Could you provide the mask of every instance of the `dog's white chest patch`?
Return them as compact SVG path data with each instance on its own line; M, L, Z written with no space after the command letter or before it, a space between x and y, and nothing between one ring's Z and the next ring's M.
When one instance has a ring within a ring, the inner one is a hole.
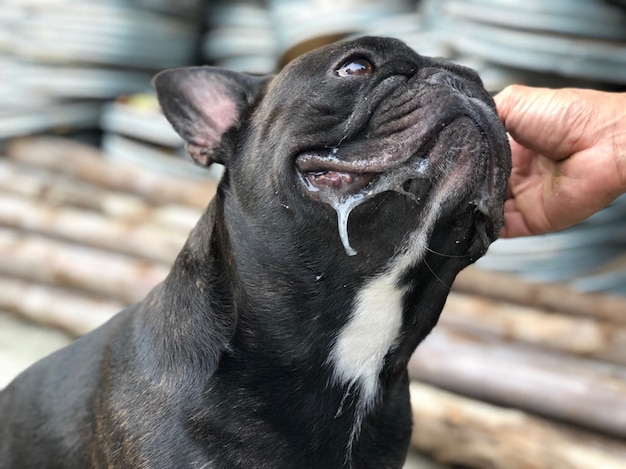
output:
M366 401L367 408L376 398L379 374L382 368L384 357L393 345L398 336L402 323L402 299L405 291L395 285L397 281L395 272L390 272L370 280L359 292L355 300L353 313L349 321L339 335L331 352L330 358L334 366L335 380L352 387L358 386L361 400Z
M398 338L402 323L404 289L397 287L397 273L395 269L369 280L356 296L352 316L338 336L329 357L333 370L333 377L336 383L345 385L347 389L344 399L352 394L356 396L354 423L349 436L346 455L347 461L351 458L352 446L360 431L363 419L376 401L379 391L379 376L384 364L384 358ZM342 408L338 408L338 413L342 413Z

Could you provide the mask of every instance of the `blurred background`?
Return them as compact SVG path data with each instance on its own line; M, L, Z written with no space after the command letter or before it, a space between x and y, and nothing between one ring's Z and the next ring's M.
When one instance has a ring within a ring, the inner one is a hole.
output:
M208 172L191 165L177 136L162 117L150 86L151 77L160 69L206 63L255 74L273 74L299 54L334 41L368 34L400 38L422 55L443 56L476 69L491 93L513 83L555 87L573 86L626 92L626 0L385 0L223 0L0 0L0 389L26 365L97 326L127 304L139 301L165 274L193 225L213 194L221 171L217 167ZM441 467L626 468L626 198L621 198L602 212L563 232L537 237L496 241L485 258L459 275L436 331L419 348L410 366L415 419L413 467Z

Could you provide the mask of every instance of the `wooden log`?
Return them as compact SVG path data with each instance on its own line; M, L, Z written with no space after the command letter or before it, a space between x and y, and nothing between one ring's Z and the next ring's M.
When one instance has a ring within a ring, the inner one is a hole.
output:
M4 194L13 194L39 201L48 205L73 207L98 212L110 217L127 220L157 224L163 227L188 233L193 227L203 211L190 206L178 204L154 205L149 203L141 197L133 194L112 191L60 174L21 164L5 159L0 159L0 197Z
M75 337L85 334L102 324L123 308L123 303L103 299L41 284L0 276L0 309L21 316L38 323L64 330Z
M581 317L549 312L482 297L467 295L453 292L449 296L440 320L441 324L474 333L482 333L498 337L506 341L513 340L544 348L583 356L596 358L626 365L626 326L586 317Z
M76 243L139 257L171 265L187 238L187 234L163 229L150 224L141 225L106 217L94 212L83 210L48 206L31 200L0 193L0 224L8 227L26 230L71 241Z
M82 290L114 299L125 304L135 303L143 298L157 284L164 279L168 272L168 268L150 261L140 260L122 255L54 240L36 235L0 228L0 274L11 277L16 277L66 288Z
M7 147L6 153L8 157L16 161L66 174L106 188L134 193L156 204L179 203L199 208L205 208L215 193L217 184L208 178L200 179L172 177L124 163L108 161L97 148L70 140L57 137L29 137L11 141Z
M3 192L16 194L36 200L44 201L51 205L63 205L101 211L107 206L107 199L118 197L122 199L113 206L124 206L131 216L135 216L147 209L148 204L138 197L130 194L114 193L88 183L64 175L22 164L6 159L0 159L0 186Z
M502 341L488 341L483 338L452 333L442 324L419 347L409 363L409 373L412 378L446 388L456 392L531 411L539 414L621 437L626 437L626 367L593 360L553 353Z
M153 208L147 218L153 224L173 229L180 230L188 234L195 226L202 213L194 208L187 206L170 204Z
M441 462L485 469L497 468L516 469L553 469L557 468L580 469L623 469L626 465L626 446L623 442L580 431L576 431L518 410L506 409L450 393L421 383L413 382L410 386L411 401L414 423L412 445L422 452L426 452Z
M565 284L555 283L534 283L525 281L514 275L484 270L472 265L460 273L453 284L453 289L459 292L479 295L523 305L569 314L584 316L589 316L619 324L626 325L626 298L601 294L587 293L581 293L574 291Z

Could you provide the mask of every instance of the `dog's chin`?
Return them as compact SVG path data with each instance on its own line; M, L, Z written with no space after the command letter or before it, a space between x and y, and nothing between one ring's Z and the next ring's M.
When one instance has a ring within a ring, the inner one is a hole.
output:
M500 229L499 223L492 218L480 212L476 214L476 219L474 225L474 236L468 253L469 259L472 263L484 255L487 251L492 242L493 242L498 238Z

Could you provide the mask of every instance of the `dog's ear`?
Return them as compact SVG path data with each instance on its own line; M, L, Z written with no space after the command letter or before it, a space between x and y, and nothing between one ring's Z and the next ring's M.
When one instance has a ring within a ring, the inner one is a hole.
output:
M225 132L238 123L242 115L248 112L251 105L255 102L269 77L257 77L214 67L204 66L169 69L158 73L153 80L153 86L156 90L159 102L166 117L176 131L186 141L186 149L198 164L207 166L215 162L225 164L220 149L221 139Z

